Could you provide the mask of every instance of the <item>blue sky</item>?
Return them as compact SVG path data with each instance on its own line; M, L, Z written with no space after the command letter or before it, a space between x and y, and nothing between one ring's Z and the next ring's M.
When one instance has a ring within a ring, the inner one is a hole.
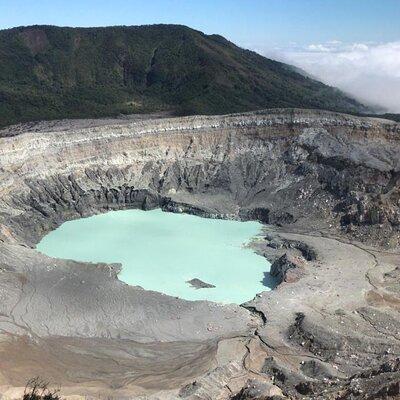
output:
M385 110L400 113L400 0L141 0L0 0L0 29L23 25L46 24L65 26L86 26L135 25L161 23L184 24L209 34L219 33L242 47L254 50L263 55L299 66L323 82L338 87L366 103L381 106Z
M209 33L219 33L245 47L264 46L286 46L293 42L301 44L339 40L349 42L371 41L376 42L399 40L400 36L400 0L145 0L67 0L0 0L0 28L36 24L52 24L66 26L134 25L158 23L175 23L184 24Z

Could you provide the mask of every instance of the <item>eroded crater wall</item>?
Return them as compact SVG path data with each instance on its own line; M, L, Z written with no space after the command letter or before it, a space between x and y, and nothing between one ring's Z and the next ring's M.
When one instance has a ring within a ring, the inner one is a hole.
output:
M365 240L376 241L392 246L397 244L399 187L399 126L386 121L363 119L331 113L291 110L280 110L222 117L196 117L147 121L83 129L74 129L57 132L27 133L1 140L0 152L2 225L10 229L16 237L33 244L45 233L66 219L87 215L113 207L152 207L174 201L198 204L205 214L227 216L233 218L257 218L267 223L288 224L324 229L342 229Z

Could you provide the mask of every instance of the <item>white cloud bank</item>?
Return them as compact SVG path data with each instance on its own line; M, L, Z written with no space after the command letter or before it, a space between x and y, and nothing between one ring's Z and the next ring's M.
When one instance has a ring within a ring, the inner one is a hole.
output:
M367 104L381 107L389 112L400 113L400 41L382 44L366 43L360 43L346 44L339 41L331 41L323 44L311 44L305 47L299 47L294 44L290 48L265 51L254 49L264 55L299 67L316 78L328 84L339 88Z

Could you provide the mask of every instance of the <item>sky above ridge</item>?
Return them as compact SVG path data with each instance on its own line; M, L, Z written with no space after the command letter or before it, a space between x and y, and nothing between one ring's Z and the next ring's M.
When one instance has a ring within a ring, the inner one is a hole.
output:
M263 55L296 65L328 84L339 87L365 102L378 105L389 111L400 113L400 0L169 0L67 0L0 0L0 29L23 25L48 24L63 26L88 26L133 25L160 23L170 23L183 24L210 34L218 33L239 45L256 51Z

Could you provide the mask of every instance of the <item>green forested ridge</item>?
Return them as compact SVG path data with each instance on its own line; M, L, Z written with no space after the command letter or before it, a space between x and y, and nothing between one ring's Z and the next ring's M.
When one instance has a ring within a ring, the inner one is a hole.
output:
M365 107L338 90L304 76L288 65L267 59L253 52L239 48L219 35L207 35L183 26L173 25L152 25L147 26L93 28L65 28L50 26L21 27L0 31L0 126L22 121L71 117L95 117L119 114L168 110L178 114L215 114L245 111L263 108L290 107L317 108L356 113L366 111Z
M379 115L379 117L388 119L398 122L400 122L400 114L396 114L386 113L387 114L383 114ZM375 116L377 115L372 115Z

